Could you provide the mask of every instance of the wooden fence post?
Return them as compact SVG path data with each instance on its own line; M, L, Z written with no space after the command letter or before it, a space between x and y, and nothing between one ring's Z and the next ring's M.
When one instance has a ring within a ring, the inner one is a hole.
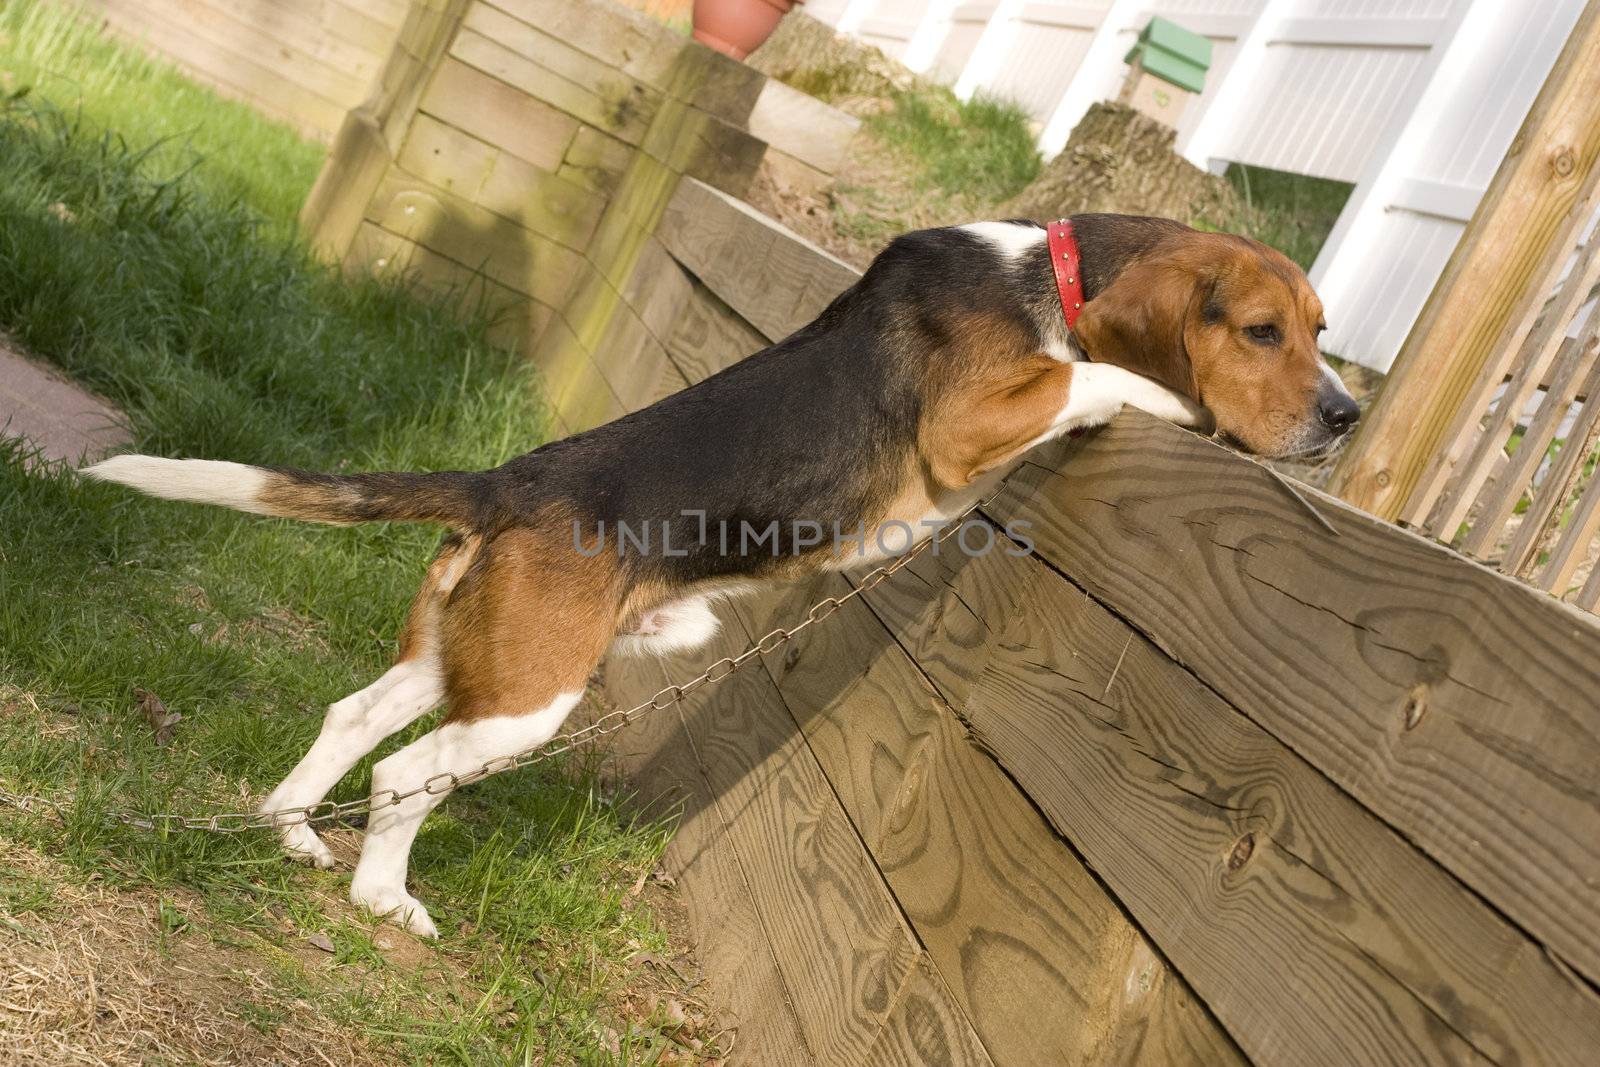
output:
M1350 503L1390 520L1400 516L1427 467L1460 419L1464 400L1498 353L1515 352L1514 335L1527 333L1553 282L1548 267L1554 244L1587 221L1579 218L1588 177L1600 155L1600 0L1590 0L1402 349L1365 424L1335 471L1329 488Z

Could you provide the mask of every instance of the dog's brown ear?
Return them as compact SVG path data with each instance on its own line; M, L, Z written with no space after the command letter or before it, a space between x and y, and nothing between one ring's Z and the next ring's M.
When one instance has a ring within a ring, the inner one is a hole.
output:
M1088 302L1073 332L1092 360L1112 364L1153 379L1198 401L1199 390L1185 337L1201 313L1208 284L1189 269L1159 255L1130 265L1105 289Z

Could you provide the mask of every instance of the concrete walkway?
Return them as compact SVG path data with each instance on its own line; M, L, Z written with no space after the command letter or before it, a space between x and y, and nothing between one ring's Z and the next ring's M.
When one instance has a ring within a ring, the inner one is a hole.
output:
M23 437L40 449L45 460L64 461L76 465L85 460L97 459L128 444L130 440L122 414L108 403L78 387L54 371L21 356L0 337L0 437Z

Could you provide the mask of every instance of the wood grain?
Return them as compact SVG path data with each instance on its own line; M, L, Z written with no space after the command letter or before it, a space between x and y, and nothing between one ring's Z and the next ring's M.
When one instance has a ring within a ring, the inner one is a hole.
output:
M495 145L545 171L557 171L580 126L576 119L486 73L449 57L440 63L421 99L421 109L441 121Z
M681 181L662 219L656 236L674 257L728 305L770 339L783 338L811 321L841 292L861 276L853 268L810 244L740 201L691 178Z
M762 922L810 1050L821 1065L861 1063L891 1012L920 951L889 891L770 679L758 669L744 671L688 699L684 707L687 733L743 864ZM750 640L737 618L723 611L724 629L712 645L691 657L666 660L669 673L689 674L720 656L739 652Z
M1341 536L1330 536L1264 472L1191 435L1137 413L1071 447L1070 463L1030 463L1013 476L995 517L1030 520L1038 552L1196 674L1213 690L1295 751L1593 981L1600 972L1600 798L1593 785L1600 747L1600 621L1307 489Z
M679 898L685 903L693 930L696 955L703 970L713 978L702 989L737 1027L734 1044L740 1061L751 1064L788 1064L811 1067L817 1062L805 1039L746 877L738 848L728 832L716 795L710 789L679 714L667 714L645 718L619 736L608 753L639 796L644 810L662 817L676 817L675 830L662 858L662 867L676 879ZM670 680L661 660L653 658L615 659L606 666L606 692L619 704L631 706L659 692Z
M573 249L582 251L593 236L606 203L604 197L427 115L418 114L411 125L394 163L402 171Z
M699 281L691 277L692 288L688 299L665 343L670 358L690 381L698 381L767 346L771 341L734 312Z
M1166 1049L1165 1063L1201 1066L1242 1062L1236 1049L1176 976L1169 975L1106 893L999 767L975 745L966 728L865 605L858 601L763 661L841 805L863 840L964 1021L926 1029L950 1037L969 1024L997 1064L1110 1062L1104 1052L1146 1042ZM828 576L797 588L751 621L749 631L759 634L803 614L808 603L848 590L842 577ZM925 1062L958 1060L954 1050Z
M893 1011L881 1030L863 1062L878 1067L925 1067L932 1065L955 1067L992 1067L994 1063L951 1000L950 994L924 955L919 958L906 983L900 991Z
M997 634L992 653L968 684L965 714L985 744L1097 869L1255 1059L1273 1042L1291 1062L1579 1062L1600 1040L1600 999L1524 934L1277 740L1208 689L1148 641L1037 560L990 554L955 575L951 594L977 605Z

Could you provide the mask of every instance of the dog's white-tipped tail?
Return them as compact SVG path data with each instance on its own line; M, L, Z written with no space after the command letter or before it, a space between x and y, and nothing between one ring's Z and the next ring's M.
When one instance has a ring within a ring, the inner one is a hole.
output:
M90 478L118 483L161 498L217 505L251 513L339 525L380 521L438 522L458 529L473 529L494 505L494 489L485 472L377 472L337 475L209 460L178 460L132 454L111 458L79 471Z
M92 478L121 484L161 498L211 504L259 514L272 514L261 502L261 494L272 476L269 472L248 465L231 462L193 459L181 460L134 454L113 457L83 469L79 473Z

